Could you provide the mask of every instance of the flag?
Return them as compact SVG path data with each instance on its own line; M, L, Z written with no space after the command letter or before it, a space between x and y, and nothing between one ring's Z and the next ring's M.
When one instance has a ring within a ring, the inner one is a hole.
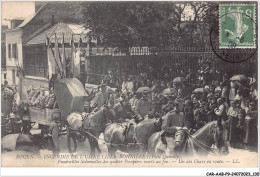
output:
M55 59L57 63L59 69L61 69L59 73L60 74L60 78L63 78L63 70L62 63L61 63L59 50L57 37L55 33Z
M74 42L73 35L72 33L71 43L70 41L71 47L71 59L70 63L71 63L70 67L70 71L73 75L74 78L74 63L75 51L75 47Z
M48 63L50 64L49 73L49 80L52 74L56 74L58 71L59 75L61 73L61 69L60 69L56 58L55 57L55 53L51 45L50 40L48 36L46 36L46 44L49 50L49 54L48 54L49 56L48 57L54 60L55 64L54 66L53 63L53 62Z
M65 48L64 35L63 33L62 42L62 58L61 62L62 60L63 69L64 73L63 71L64 74L65 79L66 77L66 63Z
M79 76L80 72L80 66L81 52L80 50L82 41L81 36L80 36L78 44L78 47L75 53L74 58L74 71L73 76L75 77Z

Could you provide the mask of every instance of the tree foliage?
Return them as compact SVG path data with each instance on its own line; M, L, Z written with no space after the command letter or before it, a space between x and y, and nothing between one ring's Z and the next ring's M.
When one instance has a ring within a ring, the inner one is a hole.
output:
M201 2L182 2L184 3L176 2L120 2L82 2L79 10L77 16L86 26L92 30L92 34L98 38L98 44L104 46L109 46L122 48L126 48L134 46L145 46L165 49L165 47L174 46L176 47L181 46L201 45L205 42L203 38L206 32L201 29L203 24L204 28L208 30L213 21L217 15L217 3ZM185 15L191 14L191 18L188 20L184 20Z

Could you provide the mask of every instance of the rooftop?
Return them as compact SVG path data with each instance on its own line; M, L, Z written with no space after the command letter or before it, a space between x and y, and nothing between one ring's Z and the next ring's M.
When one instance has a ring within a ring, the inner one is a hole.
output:
M25 44L27 44L31 45L36 44L45 44L46 42L46 38L49 37L51 43L55 43L55 34L56 36L59 44L60 43L62 42L63 35L64 33L64 43L70 43L72 39L72 35L73 37L73 41L76 43L78 43L80 38L81 38L83 43L87 43L88 41L88 35L90 31L90 30L85 28L83 25L67 23L61 23L59 22L41 33L30 40Z

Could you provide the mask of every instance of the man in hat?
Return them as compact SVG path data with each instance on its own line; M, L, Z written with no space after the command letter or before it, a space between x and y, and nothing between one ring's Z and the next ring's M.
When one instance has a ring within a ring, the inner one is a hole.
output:
M148 98L149 96L147 91L145 91L142 93L142 97L141 99L137 101L136 105L135 114L139 120L141 120L145 118L145 116L153 117L154 113L155 113L155 109L154 109L152 101L151 102Z
M114 121L118 122L124 122L125 119L129 119L133 117L134 113L131 108L131 106L129 102L129 97L125 94L121 94L121 95L119 99L119 103L118 103L114 106L115 116L115 118L118 119Z
M105 105L110 98L110 93L108 92L109 88L109 85L108 87L106 81L103 80L100 87L100 92L98 92L96 96L97 96L98 100L97 102L97 106L98 110L104 105Z
M162 127L162 129L165 133L162 134L163 137L164 135L167 143L166 155L172 155L173 153L177 154L182 151L181 150L182 145L185 139L185 132L189 130L188 129L186 126L185 119L185 117L181 109L180 104L179 102L176 102L176 109L171 111L164 116L164 121Z

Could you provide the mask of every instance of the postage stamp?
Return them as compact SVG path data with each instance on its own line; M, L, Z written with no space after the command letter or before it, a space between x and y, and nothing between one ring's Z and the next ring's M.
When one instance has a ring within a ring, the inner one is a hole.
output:
M255 14L256 16L255 9L255 5L253 4L220 4L219 9L219 16L220 14L219 22L220 28L219 26L220 33L219 37L220 43L220 48L256 48L256 43Z

